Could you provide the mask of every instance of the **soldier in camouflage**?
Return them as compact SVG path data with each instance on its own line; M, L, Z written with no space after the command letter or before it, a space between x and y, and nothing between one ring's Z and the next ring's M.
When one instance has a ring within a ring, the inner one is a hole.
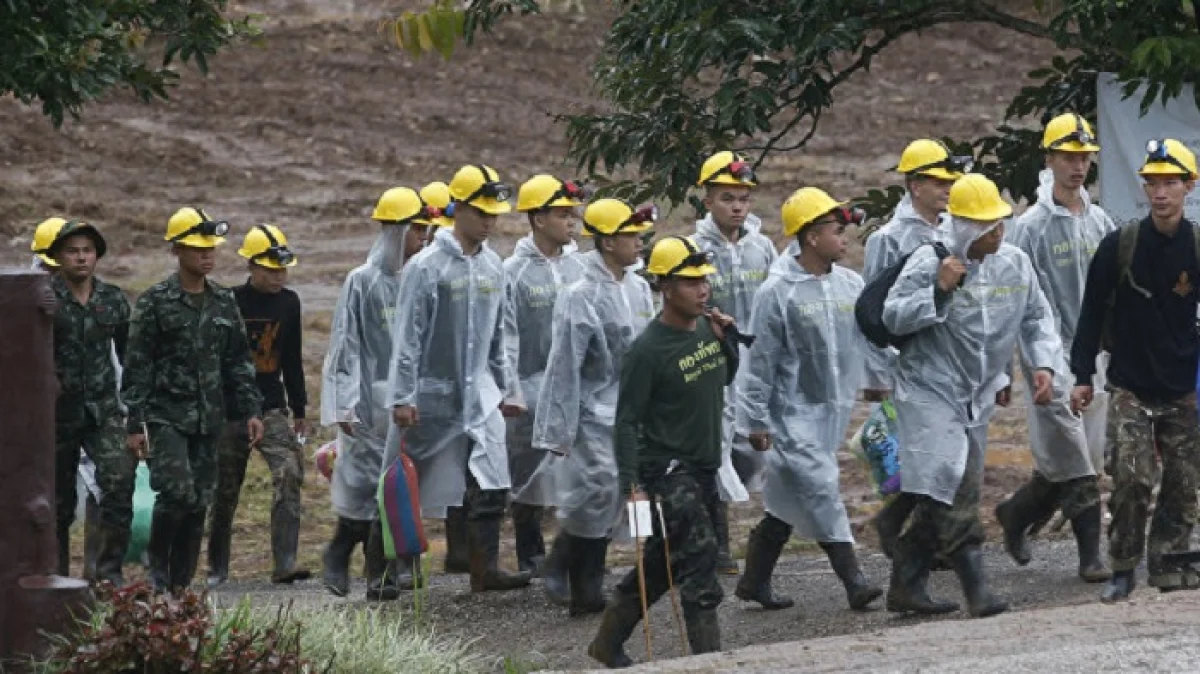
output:
M106 242L96 227L74 219L62 224L47 251L58 271L50 282L59 304L54 319L54 352L59 391L56 407L56 493L59 575L69 575L69 530L76 510L76 481L81 445L95 464L98 485L103 496L99 506L100 546L96 561L97 578L122 585L122 562L129 539L137 459L125 447L116 361L111 357L114 348L119 360L124 356L131 310L123 291L94 277L95 266L106 251Z
M149 547L151 577L157 590L178 590L189 586L197 566L207 507L211 504L217 478L217 441L225 420L224 391L228 382L232 397L231 405L246 422L248 441L252 447L262 439L261 402L246 335L233 292L206 280L215 263L215 247L223 243L228 223L212 221L202 210L188 207L175 212L168 224L166 238L179 262L178 272L147 290L136 303L131 325L122 392L129 411L127 444L134 453L148 456L152 486L158 493L154 509Z

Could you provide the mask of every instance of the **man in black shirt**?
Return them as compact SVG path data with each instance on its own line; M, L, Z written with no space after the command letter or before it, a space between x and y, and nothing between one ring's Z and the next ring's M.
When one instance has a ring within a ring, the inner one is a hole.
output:
M1200 588L1200 579L1194 570L1164 563L1162 553L1187 549L1197 510L1197 489L1200 485L1200 445L1195 388L1200 342L1197 332L1197 225L1183 217L1184 204L1198 177L1195 156L1181 143L1171 139L1149 141L1147 156L1140 171L1151 210L1148 218L1109 234L1102 240L1091 263L1071 363L1076 382L1071 407L1081 411L1092 402L1096 354L1103 345L1112 354L1108 374L1110 393L1108 434L1111 446L1106 468L1114 480L1109 506L1113 517L1109 533L1109 555L1113 574L1100 599L1109 602L1127 598L1135 586L1135 570L1145 551L1148 558L1149 584L1165 591ZM1145 528L1154 488L1161 474L1161 485L1147 544Z
M264 437L257 447L271 470L274 494L271 522L271 540L274 565L271 581L287 584L310 577L310 570L296 565L301 509L301 490L304 463L298 438L306 433L305 407L307 400L302 363L301 306L297 293L286 288L287 268L297 264L282 231L274 225L256 225L246 236L238 255L248 259L250 278L234 290L247 334L256 371L257 384L263 398ZM208 584L213 587L228 578L232 524L251 449L243 420L230 419L220 437L218 448L219 479L210 524Z

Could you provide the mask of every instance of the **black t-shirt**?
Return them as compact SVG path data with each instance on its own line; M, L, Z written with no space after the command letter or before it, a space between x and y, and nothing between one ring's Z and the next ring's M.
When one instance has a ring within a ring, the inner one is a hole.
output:
M287 288L276 294L263 293L255 289L248 283L233 288L245 326L256 373L256 381L263 398L263 410L290 408L295 418L304 418L307 399L302 360L301 306L298 294Z

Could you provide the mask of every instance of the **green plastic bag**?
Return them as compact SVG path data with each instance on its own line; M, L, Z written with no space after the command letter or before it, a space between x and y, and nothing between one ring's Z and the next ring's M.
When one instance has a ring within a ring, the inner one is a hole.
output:
M135 492L133 498L133 518L131 526L131 534L125 557L125 563L138 563L145 564L144 556L150 537L152 514L157 494L151 489L149 470L145 462L141 461L137 466Z

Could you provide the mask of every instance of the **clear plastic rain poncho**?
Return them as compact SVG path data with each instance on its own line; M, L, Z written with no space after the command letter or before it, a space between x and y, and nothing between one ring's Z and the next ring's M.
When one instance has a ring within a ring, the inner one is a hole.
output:
M1036 202L1018 218L1006 235L1006 240L1025 251L1030 257L1054 314L1065 352L1070 353L1080 312L1090 262L1102 238L1118 227L1099 206L1092 203L1086 190L1081 187L1079 193L1086 210L1079 216L1055 202L1053 195L1053 173L1046 169L1041 172ZM1054 482L1086 475L1103 464L1108 394L1104 389L1108 353L1100 353L1097 359L1095 401L1081 414L1089 461L1085 462L1065 444L1078 442L1076 429L1081 421L1069 411L1069 395L1073 380L1066 368L1055 376L1055 402L1045 407L1030 407L1030 438L1037 469ZM1029 369L1023 364L1028 379Z
M507 296L504 317L505 346L509 365L514 369L528 412L518 417L506 419L512 501L532 505L547 506L557 504L553 456L532 446L533 423L544 373L551 348L554 305L561 289L583 277L584 265L573 243L552 259L543 255L530 235L518 240L512 256L504 262Z
M653 317L653 301L648 283L637 274L627 271L621 281L617 281L596 250L579 255L584 266L584 279L560 291L553 318L553 342L540 394L533 430L533 447L567 455L556 458L559 495L557 515L561 528L570 535L588 538L608 537L621 516L623 503L613 442L621 366L625 352Z
M948 249L968 267L964 284L946 298L935 292L939 261L931 246L915 250L885 302L883 321L896 334L916 333L896 358L893 397L897 413L904 492L927 495L949 505L964 475L969 454L978 454L974 463L982 470L988 422L994 410L996 393L1010 383L1006 370L1016 347L1034 368L1061 368L1064 354L1051 311L1027 254L1007 243L981 262L967 261L966 252L971 243L989 230L977 223L952 217L947 225Z
M913 206L911 194L906 192L888 222L870 235L866 240L862 277L865 282L869 282L918 247L938 241L949 244L942 226L947 219L944 215L937 223L931 224L920 215ZM878 388L891 390L891 374L897 352L894 348L880 349L871 345L867 352L867 370L869 379L878 384Z
M347 275L335 309L328 350L323 366L321 400L321 423L326 426L344 422L351 423L353 435L338 430L339 453L331 481L331 499L334 510L339 516L358 520L372 520L377 517L376 490L383 458L385 441L391 422L391 412L387 405L388 366L392 351L392 329L401 269L403 265L407 225L385 225L368 254L367 261Z
M520 394L511 378L503 344L502 321L505 275L500 257L485 244L473 257L465 254L450 228L438 229L430 245L407 264L401 278L386 408L414 404L419 415L419 424L404 431L406 450L418 470L422 511L428 517L445 517L445 507L462 505L467 483L467 469L484 491L510 488L505 436L505 423L498 406L507 399L520 403ZM384 466L395 459L399 447L401 428L393 426Z
M761 233L762 221L754 214L748 214L743 225L743 232L736 243L729 241L721 231L710 213L696 223L696 232L693 238L699 248L712 253L717 274L710 276L712 286L711 305L734 318L736 325L748 331L756 293L766 280L772 265L778 256L774 243ZM718 483L723 501L744 501L749 499L747 488L760 488L763 455L750 447L747 439L736 432L735 411L737 395L736 382L726 390L725 416L723 425L722 464L718 474ZM744 485L732 465L732 452L738 452L740 460L753 468L754 476L746 476L752 484ZM743 363L746 357L746 347L742 346Z
M813 276L794 259L800 251L794 242L783 257L774 263L767 281L758 294L749 330L757 337L738 375L737 423L741 433L769 432L773 442L766 456L764 504L766 511L793 526L797 536L822 542L854 542L840 490L837 451L842 443L863 377L863 355L867 346L854 317L854 304L864 285L860 275L836 264L828 275Z

